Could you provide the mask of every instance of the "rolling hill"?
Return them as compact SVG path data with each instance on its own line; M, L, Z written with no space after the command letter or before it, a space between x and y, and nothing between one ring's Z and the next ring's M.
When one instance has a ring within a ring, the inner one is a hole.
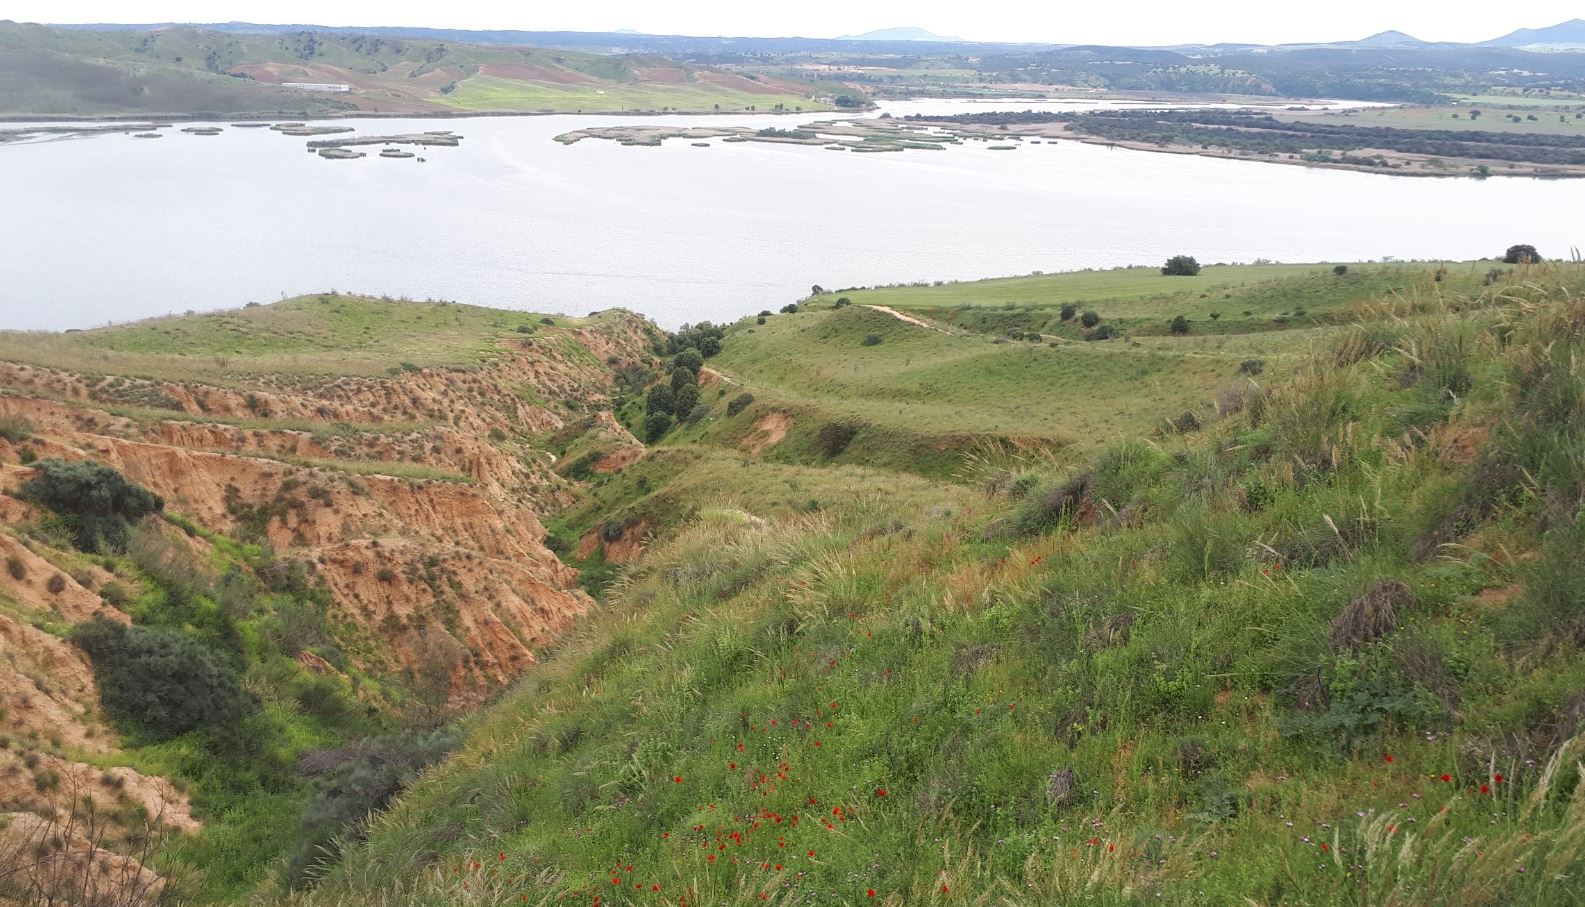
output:
M814 83L741 75L646 54L605 54L314 31L258 34L178 27L138 31L63 29L0 22L0 116L215 115L433 114L438 113L672 110L823 109Z

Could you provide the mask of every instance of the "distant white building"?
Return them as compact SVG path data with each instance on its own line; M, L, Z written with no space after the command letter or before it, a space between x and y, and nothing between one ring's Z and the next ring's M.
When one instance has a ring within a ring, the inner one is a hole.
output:
M288 82L282 83L282 87L291 88L305 91L337 93L346 93L352 90L351 85L340 83L305 83Z

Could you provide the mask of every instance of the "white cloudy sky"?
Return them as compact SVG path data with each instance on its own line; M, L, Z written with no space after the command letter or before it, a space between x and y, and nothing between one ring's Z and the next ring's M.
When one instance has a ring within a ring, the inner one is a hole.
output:
M1182 0L1127 0L1111 3L1060 3L1001 0L967 3L957 0L806 0L790 3L600 0L590 3L453 0L445 3L383 0L0 0L0 18L42 22L193 22L236 21L366 26L386 25L508 29L601 31L628 28L662 34L799 36L826 37L906 24L973 40L1042 41L1069 43L1164 44L1228 41L1272 43L1353 39L1394 27L1427 40L1477 41L1519 28L1550 25L1581 14L1580 0L1535 0L1514 8L1444 0L1326 0L1320 3L1294 4L1257 0L1199 3Z

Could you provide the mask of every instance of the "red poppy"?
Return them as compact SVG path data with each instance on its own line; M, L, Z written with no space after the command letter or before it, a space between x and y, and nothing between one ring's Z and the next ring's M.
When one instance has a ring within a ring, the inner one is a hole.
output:
M1329 844L1324 842L1320 844L1321 851L1329 851Z
M1499 784L1504 781L1504 775L1500 773L1496 773L1493 777L1494 782Z
M875 796L879 798L883 798L887 796L887 791L883 788L877 788L875 791Z
M1491 789L1489 785L1483 783L1480 788L1480 794L1489 794Z
M872 898L876 897L876 893L875 889L871 888L866 890L867 897Z
M498 854L498 861L503 862L507 859L505 851Z
M1384 761L1391 764L1394 760L1394 756L1391 754L1385 754Z
M1451 782L1452 779L1450 775L1445 773L1440 776L1441 781L1446 782Z
M941 893L947 893L951 890L947 884L943 884L941 887Z
M682 783L683 779L680 775L674 777L674 783Z

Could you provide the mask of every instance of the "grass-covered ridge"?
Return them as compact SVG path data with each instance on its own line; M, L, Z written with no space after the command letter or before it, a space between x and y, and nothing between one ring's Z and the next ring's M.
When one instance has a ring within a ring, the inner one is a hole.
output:
M470 730L462 751L409 792L303 904L683 903L886 904L1100 903L1576 903L1585 839L1578 768L1585 661L1580 659L1585 426L1585 275L1574 265L1528 269L1494 286L1441 297L1383 298L1279 380L1249 381L1202 430L1110 444L1071 467L987 468L979 504L890 498L884 484L838 508L770 518L734 509L706 511L617 583L602 613Z
M135 374L166 380L200 380L221 382L238 373L289 375L383 375L396 368L479 365L495 355L500 341L554 328L587 325L591 320L449 303L417 302L331 292L227 311L156 318L101 328L63 333L0 332L0 360L36 364L90 374Z

